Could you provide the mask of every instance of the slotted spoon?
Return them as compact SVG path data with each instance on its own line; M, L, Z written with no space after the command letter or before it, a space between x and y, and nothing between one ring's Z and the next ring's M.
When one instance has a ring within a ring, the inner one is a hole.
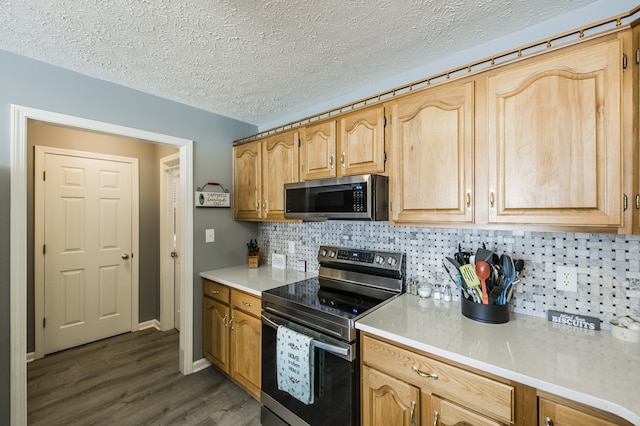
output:
M480 287L481 283L477 275L476 275L474 266L470 264L466 264L460 266L460 272L468 288L473 291L470 292L475 302L480 301L481 290Z

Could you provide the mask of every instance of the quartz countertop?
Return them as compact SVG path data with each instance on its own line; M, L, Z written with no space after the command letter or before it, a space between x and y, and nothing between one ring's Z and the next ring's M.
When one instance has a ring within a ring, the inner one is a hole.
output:
M318 273L306 272L302 272L289 269L280 269L269 266L261 266L257 268L249 268L246 264L243 265L208 271L200 272L200 277L221 283L237 289L257 296L261 296L262 292L274 288L315 276Z
M355 322L357 329L493 374L615 414L640 426L640 343L629 343L614 338L608 330L589 330L553 323L542 318L511 313L509 322L504 324L485 324L468 319L461 314L460 303L421 298L408 294L404 294Z

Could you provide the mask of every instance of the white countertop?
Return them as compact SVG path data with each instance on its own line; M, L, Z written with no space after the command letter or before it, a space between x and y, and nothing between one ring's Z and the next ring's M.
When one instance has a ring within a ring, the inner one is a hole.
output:
M287 284L318 275L317 273L301 272L289 269L280 269L265 265L257 268L249 268L246 264L243 265L208 271L199 273L200 277L221 283L245 292L259 296L264 291Z
M503 324L485 324L468 319L461 314L459 303L422 298L408 294L403 295L379 308L356 323L357 329L454 361L616 414L636 425L640 425L640 343L628 343L614 338L608 330L593 331L558 325L541 318L511 313L510 322Z

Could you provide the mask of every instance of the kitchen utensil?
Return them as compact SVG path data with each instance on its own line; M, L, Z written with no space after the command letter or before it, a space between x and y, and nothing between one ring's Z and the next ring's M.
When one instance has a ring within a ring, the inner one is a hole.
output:
M454 277L449 269L446 265L447 264L443 264L443 265L449 276L459 290L462 290L461 282L457 279L459 277L459 273Z
M477 277L481 280L482 290L482 304L488 304L489 300L488 298L489 294L487 290L486 281L491 275L491 268L489 264L485 261L480 260L476 260L475 270Z
M446 257L446 261L447 260L459 271L461 264L456 260L450 257Z
M474 266L469 264L461 265L460 271L461 275L470 291L470 295L473 297L474 301L480 301L481 290L480 289L480 281L477 276L475 272Z
M493 257L493 252L484 248L479 248L476 253L475 258L476 262L480 261L484 261L488 263L492 263Z

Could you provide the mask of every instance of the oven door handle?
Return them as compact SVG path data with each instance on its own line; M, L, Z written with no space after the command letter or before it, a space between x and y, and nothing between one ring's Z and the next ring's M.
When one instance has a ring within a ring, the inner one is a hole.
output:
M345 357L350 357L351 353L351 347L341 347L314 339L312 339L313 346L331 353ZM280 325L273 321L272 319L268 318L264 315L261 315L263 322L267 324L273 328L277 329Z

